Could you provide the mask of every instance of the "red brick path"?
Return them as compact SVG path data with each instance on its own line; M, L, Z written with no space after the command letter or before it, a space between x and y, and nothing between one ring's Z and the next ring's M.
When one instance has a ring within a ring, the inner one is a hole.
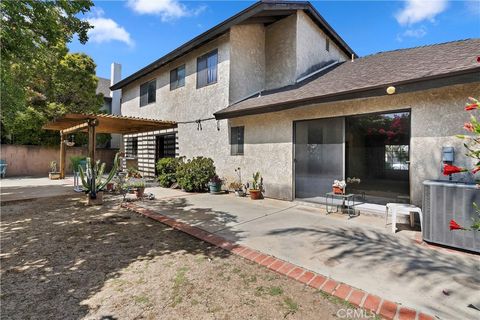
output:
M122 206L134 212L160 222L190 235L228 251L288 277L292 278L314 288L337 297L348 301L354 305L379 314L382 318L392 320L434 320L434 317L413 310L396 303L368 293L364 291L336 281L277 258L247 247L229 241L219 236L198 228L162 215L148 209L143 208L131 203L124 203Z

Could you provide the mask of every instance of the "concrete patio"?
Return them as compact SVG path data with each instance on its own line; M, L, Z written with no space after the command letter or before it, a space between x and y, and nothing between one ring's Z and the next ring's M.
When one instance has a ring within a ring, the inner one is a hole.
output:
M47 177L13 177L0 180L0 197L2 202L9 201L19 201L39 198L61 196L63 195L74 194L73 187L74 184L73 177L66 177L66 179L60 180L51 180Z
M230 195L189 194L176 190L157 188L151 188L146 191L155 193L157 200L136 202L141 206L216 234L230 240L303 267L379 296L443 319L478 319L480 312L471 306L480 306L480 256L423 246L414 241L419 232L402 230L393 235L390 231L390 226L385 226L383 218L364 214L349 220L347 215L337 214L326 215L324 210L295 203L268 199L257 201Z

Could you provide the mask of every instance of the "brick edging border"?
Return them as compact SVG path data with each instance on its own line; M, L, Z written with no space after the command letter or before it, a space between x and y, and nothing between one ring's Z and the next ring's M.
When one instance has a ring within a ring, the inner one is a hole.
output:
M211 244L235 254L269 269L293 279L311 287L349 302L354 305L375 313L381 316L385 319L394 320L435 320L433 316L405 307L400 304L390 301L356 288L350 286L288 262L239 244L234 243L224 238L199 228L191 226L187 224L160 214L153 211L136 205L132 203L123 203L122 207L139 214L162 223Z

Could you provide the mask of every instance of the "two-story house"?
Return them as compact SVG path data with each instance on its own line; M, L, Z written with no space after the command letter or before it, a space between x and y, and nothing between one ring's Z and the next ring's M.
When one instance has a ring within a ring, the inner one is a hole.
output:
M460 131L466 116L462 111L467 97L480 92L479 65L475 58L480 44L478 39L386 52L359 58L309 2L275 1L261 1L242 11L112 86L114 90L122 89L121 114L126 115L177 121L178 129L124 137L126 153L138 158L139 169L146 175L155 175L155 163L159 158L173 156L205 156L214 159L218 174L231 181L236 178L235 169L241 167L245 183L253 172L260 171L264 179L266 196L288 200L299 199L320 201L325 192L331 190L332 180L353 177L361 179L350 186L356 192L365 194L368 202L383 203L388 201L421 203L422 180L442 177L440 172L442 146L454 146L457 151L456 164L466 164L469 160L463 156L462 142L453 136Z

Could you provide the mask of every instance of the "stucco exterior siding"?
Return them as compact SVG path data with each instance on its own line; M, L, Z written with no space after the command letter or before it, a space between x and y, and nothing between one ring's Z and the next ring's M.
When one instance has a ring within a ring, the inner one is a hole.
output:
M182 124L182 122L213 118L213 113L227 106L229 102L230 50L229 34L226 34L170 64L157 70L146 77L142 78L123 89L122 110L123 115L175 121L180 123L177 129L178 155L190 157L202 155L214 158L221 158L216 151L224 153L229 149L228 133L226 129L226 121L222 121L219 125L223 126L223 130L217 131L216 120L202 121L202 130L197 130L197 123ZM215 49L218 49L218 59L217 82L213 84L197 89L196 65L198 57ZM152 79L157 79L156 102L140 107L139 101L140 85ZM170 70L184 64L186 69L185 85L170 92ZM139 154L139 165L143 163L141 171L148 175L153 175L155 159L142 159L147 157ZM153 147L151 137L154 133L150 133L139 137L139 147L148 144L151 158ZM211 146L218 146L216 149Z
M297 45L296 58L297 62L296 71L296 79L300 78L309 74L323 66L331 62L338 61L336 62L344 61L349 58L338 47L333 41L329 40L329 51L326 50L326 45L327 37L310 18L307 14L302 11L297 11L297 30L296 37Z
M254 93L261 91L265 88L265 27L261 24L251 24L249 25L240 25L232 27L230 31L230 80L229 101L232 103L248 97Z
M265 82L267 90L281 87L295 83L296 77L296 25L297 15L292 15L266 27L265 51L266 60L266 69Z
M462 141L454 136L463 132L462 127L468 116L463 110L467 97L480 90L480 83L465 85L460 85L414 93L404 94L336 103L307 106L280 112L230 119L230 125L245 125L245 155L240 159L236 159L243 171L250 173L259 170L264 178L267 197L289 200L293 199L293 182L294 178L293 159L293 122L299 120L344 116L407 109L411 109L410 176L410 197L413 204L421 205L422 193L422 182L427 179L445 179L441 173L441 146L455 146L455 165L469 166L473 163L471 159L464 156Z

